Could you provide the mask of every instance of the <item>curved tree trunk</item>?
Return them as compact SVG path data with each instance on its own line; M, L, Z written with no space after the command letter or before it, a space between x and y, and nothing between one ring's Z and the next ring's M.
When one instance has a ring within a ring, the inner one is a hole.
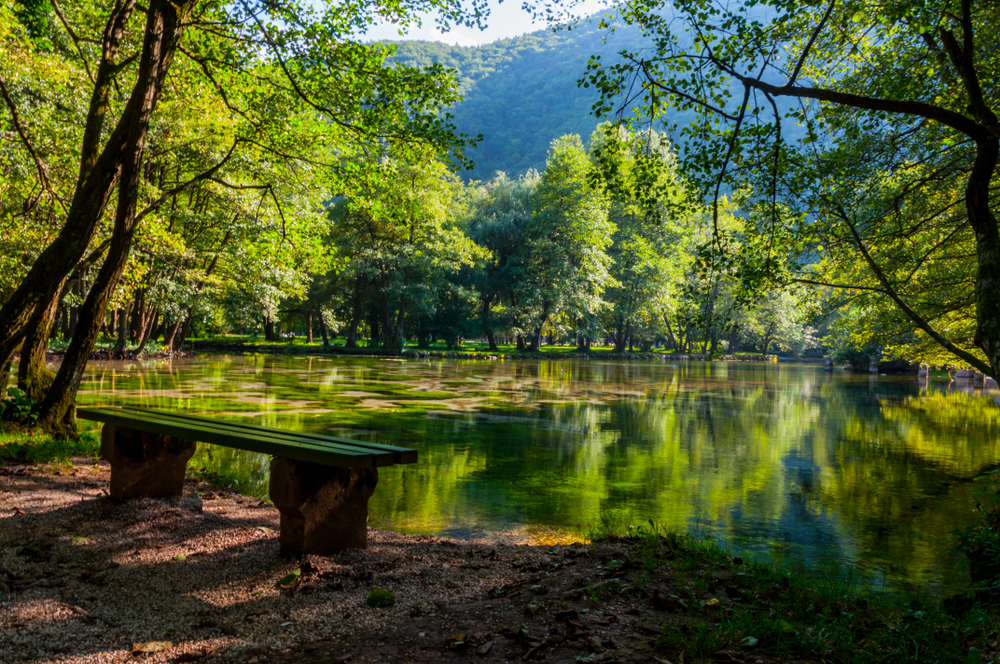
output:
M81 167L77 185L65 222L57 237L42 251L19 286L0 308L0 357L6 356L15 349L24 337L29 322L39 307L46 308L66 278L83 257L120 175L123 154L127 153L131 145L129 138L129 105L118 124L111 133L103 150L99 149L113 76L117 66L118 50L128 22L136 6L136 0L125 0L118 4L109 19L102 40L102 58L97 70L94 89L89 108L83 137Z
M172 351L174 348L174 343L178 333L183 324L180 320L171 325L167 329L164 338L164 346L165 350Z
M489 343L490 350L496 352L498 348L494 331L491 324L491 307L493 295L485 295L481 300L482 304L481 311L481 317L483 329Z
M77 329L50 390L42 403L39 423L48 431L57 435L76 436L74 403L78 387L104 318L109 300L126 264L136 228L136 205L149 120L159 98L162 86L181 35L184 17L194 0L152 0L148 5L143 48L138 70L137 81L115 132L125 134L117 154L120 176L115 224L107 255L80 313ZM92 172L96 174L100 169L100 160Z

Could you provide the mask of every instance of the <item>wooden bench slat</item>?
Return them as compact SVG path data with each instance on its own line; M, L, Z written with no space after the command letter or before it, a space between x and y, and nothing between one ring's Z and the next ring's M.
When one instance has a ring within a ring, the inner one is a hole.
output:
M327 465L362 468L393 465L392 453L365 451L356 447L316 441L297 441L284 436L255 432L255 436L241 436L238 431L227 430L225 424L201 418L196 422L187 422L156 416L152 417L110 408L81 408L76 411L78 417L153 433L159 433L187 439ZM273 434L275 430L266 430Z
M296 432L265 427L240 422L212 420L202 416L123 406L118 408L124 411L140 413L153 413L159 416L180 420L189 420L201 423L223 423L228 428L245 430L275 435L287 436L296 440L307 439L325 443L331 443L353 447L367 451L391 453L395 464L417 463L418 451L413 449L363 441L357 441L349 439L306 432Z

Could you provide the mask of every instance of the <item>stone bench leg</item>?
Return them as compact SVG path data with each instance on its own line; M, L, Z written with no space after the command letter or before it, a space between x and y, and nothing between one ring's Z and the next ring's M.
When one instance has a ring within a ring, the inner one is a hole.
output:
M368 501L376 486L378 477L377 468L341 468L277 457L272 460L270 468L270 497L280 514L280 550L285 552L319 554L324 555L352 548L367 548L367 535Z
M105 424L102 429L101 456L111 464L110 497L115 500L121 501L143 496L158 497L182 497L186 464L196 449L196 442L183 439Z

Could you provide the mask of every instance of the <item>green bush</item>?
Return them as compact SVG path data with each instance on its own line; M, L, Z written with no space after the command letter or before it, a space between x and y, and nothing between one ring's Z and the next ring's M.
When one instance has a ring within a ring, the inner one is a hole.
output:
M391 606L395 604L395 597L393 592L381 589L375 588L368 593L366 604L371 607L380 608Z
M26 425L36 423L39 413L39 404L26 396L24 391L17 388L9 388L8 393L8 398L0 402L0 421Z

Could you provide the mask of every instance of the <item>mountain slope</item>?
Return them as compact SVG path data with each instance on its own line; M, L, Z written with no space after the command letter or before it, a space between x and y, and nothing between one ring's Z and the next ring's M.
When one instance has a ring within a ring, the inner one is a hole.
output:
M599 97L593 88L578 87L577 82L585 73L590 55L601 55L604 62L611 62L622 49L635 50L641 47L641 36L636 28L620 29L603 42L608 31L597 28L596 21L571 30L555 32L543 30L477 47L450 46L434 42L408 41L396 42L396 59L407 64L424 66L437 63L456 69L465 98L450 111L459 130L472 135L483 134L481 145L468 153L477 163L475 170L465 176L471 179L487 180L500 170L515 178L531 168L543 169L551 140L566 134L579 134L586 141L598 122L591 114L591 106Z

